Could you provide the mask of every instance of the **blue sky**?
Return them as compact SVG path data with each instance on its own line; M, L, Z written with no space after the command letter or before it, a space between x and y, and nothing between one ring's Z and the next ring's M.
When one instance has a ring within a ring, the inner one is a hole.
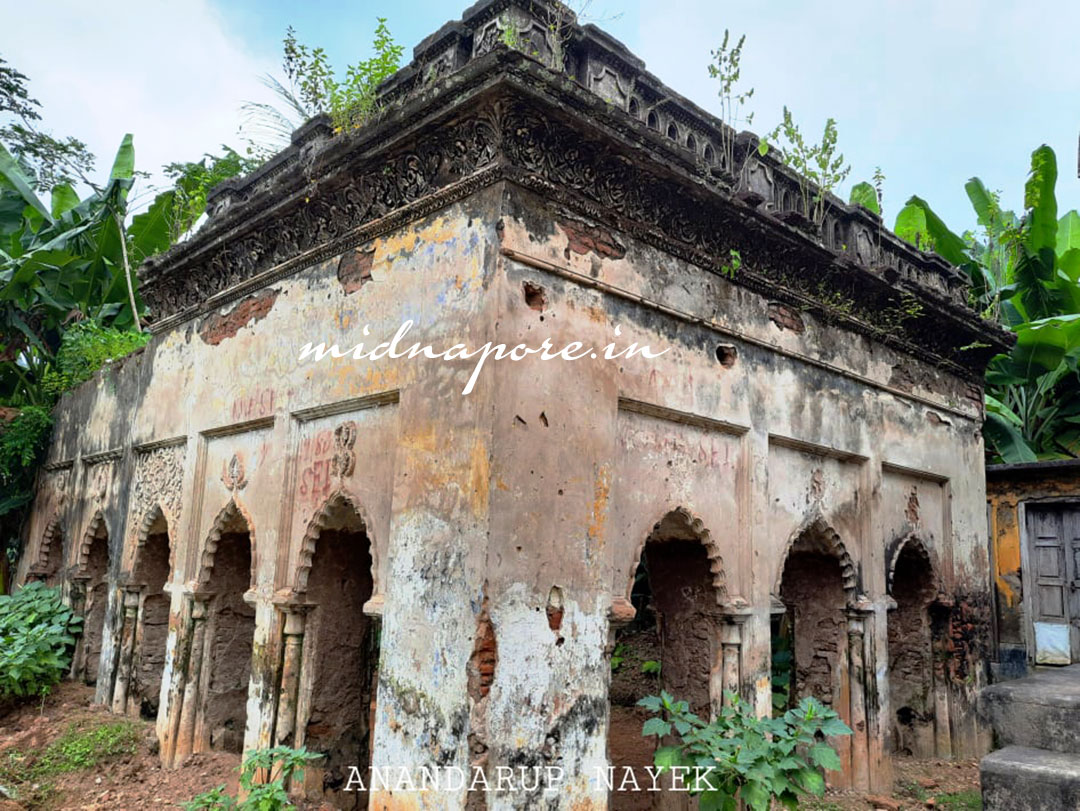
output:
M974 225L962 184L974 174L1004 193L1004 203L1019 208L1030 152L1044 141L1056 149L1059 160L1058 200L1064 209L1080 206L1080 182L1076 174L1080 110L1080 72L1075 57L1080 30L1080 3L1042 0L833 0L827 3L780 0L721 4L711 0L624 3L593 0L588 14L637 53L664 82L715 113L715 83L704 69L725 28L748 35L742 68L747 85L755 87L753 129L761 133L775 126L786 103L803 129L817 139L827 116L838 120L841 147L854 170L847 186L883 168L887 224L910 194L924 196L957 231ZM281 39L288 24L294 25L301 41L324 47L339 67L368 55L376 16L388 17L391 30L410 56L412 46L447 20L459 18L467 3L402 0L396 3L227 0L114 0L92 5L76 0L57 0L50 14L18 17L0 39L0 54L31 76L33 93L45 104L46 121L56 132L81 136L100 154L103 171L123 131L134 131L141 166L151 169L170 160L195 158L223 142L235 143L241 101L266 97L257 75L279 68Z

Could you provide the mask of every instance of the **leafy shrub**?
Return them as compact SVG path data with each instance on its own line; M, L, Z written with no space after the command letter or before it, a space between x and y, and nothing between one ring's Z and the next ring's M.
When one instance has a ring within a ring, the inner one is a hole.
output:
M17 508L28 500L30 493L28 488L36 462L43 451L51 430L52 420L48 409L38 406L23 406L7 425L0 425L0 493L0 516Z
M0 595L0 698L42 695L58 682L70 664L75 632L82 620L61 602L59 590L34 582L26 585L14 595Z
M45 373L44 387L47 392L57 396L87 380L99 369L108 362L123 357L144 346L150 338L149 334L107 327L89 318L72 326L63 334L54 365Z
M728 701L713 722L706 722L690 711L686 701L678 701L662 690L660 697L650 696L637 703L657 715L644 723L642 735L663 739L674 733L681 740L679 744L659 746L654 757L655 765L664 772L678 767L691 794L699 795L699 811L735 811L740 801L754 811L767 811L774 800L786 808L797 808L800 794L823 795L825 784L820 769L840 769L841 763L834 749L823 741L824 737L852 734L833 710L826 708L813 698L804 698L799 705L776 718L759 718L734 694L727 694Z
M285 786L288 779L294 775L301 776L306 765L321 758L321 754L309 752L306 748L295 749L281 746L270 749L248 752L241 769L240 786L245 798L239 801L227 794L223 785L198 795L183 805L184 811L290 811L295 808L289 801ZM270 775L274 778L267 782L256 782L261 775Z

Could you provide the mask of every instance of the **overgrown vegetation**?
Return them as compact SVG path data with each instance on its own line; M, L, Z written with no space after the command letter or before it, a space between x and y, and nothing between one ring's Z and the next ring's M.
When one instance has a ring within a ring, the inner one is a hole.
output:
M959 236L953 233L922 198L912 197L897 217L896 234L922 249L931 249L965 272L971 281L972 304L987 318L997 321L1016 335L1017 341L1011 352L993 358L987 372L985 436L992 461L1017 462L1076 457L1080 452L1080 217L1075 209L1059 217L1055 192L1057 167L1054 151L1044 144L1033 152L1024 197L1025 211L1021 217L1001 208L999 194L989 191L979 178L972 178L965 187L982 231Z
M40 583L28 583L13 596L0 594L0 700L45 695L59 681L70 665L75 638L82 621L61 600L59 589L47 587Z
M742 112L753 96L754 89L741 90L737 89L741 76L741 65L742 51L745 41L745 35L740 36L737 42L732 46L729 31L725 29L723 39L719 48L711 52L712 61L707 67L710 77L718 80L720 87L718 94L720 102L720 116L725 126L720 129L719 138L719 148L723 167L731 171L734 165L734 143L736 135L744 124L747 128L752 124L753 112Z
M780 160L797 172L800 191L799 201L802 214L820 228L824 220L827 198L850 175L851 167L845 163L843 154L837 152L838 131L834 118L827 118L820 143L808 143L789 110L785 105L781 123L761 142L767 151L769 141L780 147Z
M25 505L29 502L36 467L47 443L51 426L50 412L59 395L86 380L103 365L146 344L140 321L147 314L138 294L135 268L145 259L164 250L190 232L205 210L207 192L217 182L252 169L258 163L224 146L221 156L206 156L198 163L172 163L165 169L174 186L158 194L146 211L128 220L130 199L136 176L133 136L124 136L104 185L90 178L94 161L83 143L73 138L57 139L40 130L40 104L30 96L25 76L0 58L0 402L0 550L14 563ZM77 186L90 190L80 197Z
M280 746L271 749L261 750L248 753L241 768L240 785L242 799L238 800L227 793L224 784L199 795L182 805L185 811L288 811L295 808L289 801L286 786L292 776L301 776L306 766L323 757L304 748L295 749ZM265 780L268 775L274 779Z
M248 152L254 159L264 160L289 145L292 132L312 117L324 113L331 115L334 127L340 132L361 126L378 113L377 86L399 69L404 48L395 42L384 18L377 18L370 58L346 66L343 78L336 74L324 49L303 44L297 38L295 31L290 25L283 41L283 80L268 74L261 80L277 96L282 105L248 102L243 105L244 124L241 129L248 144Z
M660 746L653 757L655 766L665 772L679 767L691 794L697 796L699 811L734 811L742 804L754 811L764 811L776 803L789 808L797 808L800 796L822 796L825 786L822 769L840 769L841 763L836 751L820 738L852 734L837 714L809 696L776 718L760 718L734 694L726 694L727 703L710 723L690 712L688 704L662 691L660 695L644 698L638 704L654 714L643 726L643 736L655 736L663 742L673 735L679 742Z

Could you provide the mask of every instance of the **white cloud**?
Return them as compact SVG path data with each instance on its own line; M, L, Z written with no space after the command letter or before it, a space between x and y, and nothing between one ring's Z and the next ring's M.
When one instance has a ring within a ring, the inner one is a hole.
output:
M206 0L108 0L103 5L76 0L58 0L31 13L5 15L3 57L30 78L29 93L43 104L43 125L56 136L72 135L85 141L97 157L97 177L105 177L124 132L133 132L137 168L154 173L154 182L162 182L161 165L175 160L196 160L225 143L238 148L239 104L250 99L265 100L267 95L257 76L276 68L275 60L248 53L239 37L229 34L221 17Z

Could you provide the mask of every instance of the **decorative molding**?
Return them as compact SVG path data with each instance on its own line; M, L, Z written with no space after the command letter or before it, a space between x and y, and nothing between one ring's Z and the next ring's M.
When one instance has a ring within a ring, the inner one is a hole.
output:
M173 324L251 289L252 278L262 285L360 243L367 225L387 226L385 219L407 211L412 218L505 177L556 199L570 199L582 211L703 267L718 271L731 249L739 248L745 261L735 283L760 291L792 290L817 301L816 308L849 328L916 354L931 355L970 372L984 360L983 355L1007 346L1005 335L982 322L963 305L964 283L955 270L935 257L924 256L886 233L865 265L859 267L853 252L836 251L733 196L702 170L695 155L651 131L622 110L602 103L595 94L537 66L529 57L500 48L457 71L453 93L432 90L389 111L385 119L352 136L326 139L304 166L296 149L275 190L263 174L229 193L245 201L244 212L232 209L188 244L146 267L142 292L157 313ZM819 282L859 299L853 303L872 313L884 309L904 291L916 293L928 315L948 325L928 342L925 329L907 341L904 336L922 325L914 323L884 331L868 321L850 323L810 289ZM851 222L847 230L880 225L869 212L837 202L832 206ZM986 351L956 352L957 343L975 338L993 345ZM770 166L775 176L790 171L778 163ZM915 268L935 284L914 280ZM752 153L751 144L742 144L742 160Z
M82 456L81 459L84 465L91 466L104 462L115 461L121 459L123 455L123 447Z
M354 412L371 408L398 403L400 399L400 392L397 388L388 391L311 407L292 412L291 416L299 422L306 422L321 418Z
M841 462L859 464L869 461L867 456L854 452L823 445L782 435L769 433L769 445L818 456L835 459Z
M740 436L748 431L749 427L713 418L682 411L621 396L618 400L618 407L619 411L638 414L666 421L698 427L736 436Z
M146 541L149 529L159 513L164 519L168 529L170 553L170 570L175 565L175 534L181 518L184 470L186 455L186 437L179 440L165 440L136 447L133 479L131 491L128 523L129 529L128 548L134 547L132 570L137 562L139 551Z
M949 481L949 477L944 475L901 465L889 462L882 462L882 472L888 474L893 474L922 479L940 485L945 484Z
M273 427L275 420L275 416L269 416L238 423L233 423L223 426L202 431L201 436L205 438L216 438L235 435L244 433Z
M185 434L175 437L144 442L133 445L133 450L137 453L142 453L164 448L168 448L187 444L188 438Z

